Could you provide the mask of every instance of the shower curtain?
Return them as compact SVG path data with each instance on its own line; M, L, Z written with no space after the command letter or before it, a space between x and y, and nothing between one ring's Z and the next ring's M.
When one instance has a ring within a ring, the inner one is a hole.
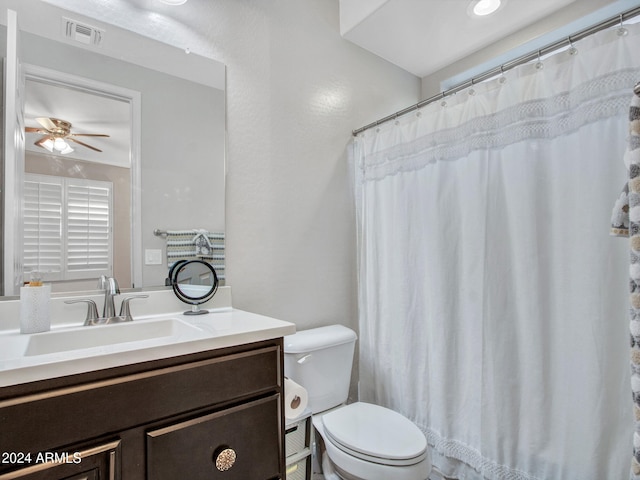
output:
M611 210L627 177L623 158L628 132L627 114L633 86L640 78L640 29L633 25L598 33L553 56L506 72L498 77L359 135L352 144L359 252L360 399L390 407L412 419L427 435L435 468L447 476L463 479L554 480L617 480L629 477L634 422L630 389L628 311L628 241L609 236Z

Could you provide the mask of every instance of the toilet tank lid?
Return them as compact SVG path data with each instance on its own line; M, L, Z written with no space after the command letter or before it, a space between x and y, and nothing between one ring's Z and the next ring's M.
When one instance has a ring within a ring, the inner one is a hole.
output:
M357 339L356 333L352 330L342 325L332 325L328 326L299 331L295 334L284 337L284 353L305 353L320 349L353 342Z

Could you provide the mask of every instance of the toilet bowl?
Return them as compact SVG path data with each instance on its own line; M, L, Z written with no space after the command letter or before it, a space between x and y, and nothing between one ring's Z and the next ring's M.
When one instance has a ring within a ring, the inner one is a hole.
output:
M284 346L285 360L285 375L304 387L308 392L313 425L323 441L325 458L320 460L324 467L325 479L364 480L427 480L431 469L431 464L426 440L419 428L403 415L381 406L360 402L345 405L348 394L356 335L352 330L340 325L304 330L285 338Z
M424 435L412 422L398 413L386 408L362 402L357 402L334 409L324 414L314 415L312 419L314 426L323 439L326 451L332 465L340 477L347 480L406 480L427 479L430 471L430 460Z

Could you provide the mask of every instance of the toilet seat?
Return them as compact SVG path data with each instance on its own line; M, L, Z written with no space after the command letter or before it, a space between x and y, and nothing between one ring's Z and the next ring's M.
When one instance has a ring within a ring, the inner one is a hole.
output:
M407 466L416 464L424 460L427 455L427 443L425 437L415 424L402 415L387 408L362 402L357 402L329 412L322 416L323 429L328 440L338 448L348 454L366 461L383 465L396 466Z

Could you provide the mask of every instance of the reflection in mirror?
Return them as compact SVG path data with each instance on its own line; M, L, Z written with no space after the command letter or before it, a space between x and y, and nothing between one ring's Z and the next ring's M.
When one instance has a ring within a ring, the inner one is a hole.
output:
M177 230L203 229L213 232L224 232L224 174L225 120L224 65L108 25L102 46L85 45L63 36L55 18L77 18L76 14L48 5L42 5L46 12L31 12L17 1L10 6L18 12L19 23L29 29L21 32L19 60L24 64L138 93L140 97L139 132L115 133L123 127L114 120L109 132L105 105L95 108L93 117L81 119L68 112L71 107L90 102L69 99L67 95L79 92L62 85L54 85L62 89L53 94L42 94L38 106L25 111L25 125L33 128L44 126L34 118L57 118L70 122L74 132L107 134L111 137L76 137L83 142L104 151L100 154L73 141L74 155L32 145L45 135L29 130L25 137L27 148L25 172L36 175L50 175L64 171L73 178L112 182L114 215L109 238L113 252L112 275L117 277L122 287L149 287L163 285L169 263L166 257L166 239L153 234L155 229ZM40 266L46 282L52 282L53 291L78 291L95 288L95 278L82 283L72 274L47 277L48 268ZM120 142L130 136L130 167L109 163L107 146ZM105 160L103 166L85 158L70 158L84 149L84 154L94 154ZM48 81L32 79L27 91L38 92ZM129 170L129 180L107 173L107 169ZM130 103L126 106L129 119L135 123L136 109ZM208 198L206 209L198 208L201 198ZM1 42L5 42L7 29L3 27ZM100 27L100 22L92 20L90 24ZM103 94L102 100L115 98Z
M23 65L26 79L24 114L26 135L23 216L23 266L25 275L31 271L45 272L47 280L57 287L57 291L91 289L100 275L115 276L122 285L132 286L132 225L140 222L139 201L132 203L132 193L139 190L139 162L137 145L139 138L139 113L140 96L137 92L44 68ZM55 142L62 143L61 149Z
M217 290L219 282L215 269L209 263L199 260L183 260L175 263L169 273L169 277L171 285L177 297L185 303L192 305L192 310L184 312L187 315L208 314L208 310L199 309L199 305L208 301L214 296Z

